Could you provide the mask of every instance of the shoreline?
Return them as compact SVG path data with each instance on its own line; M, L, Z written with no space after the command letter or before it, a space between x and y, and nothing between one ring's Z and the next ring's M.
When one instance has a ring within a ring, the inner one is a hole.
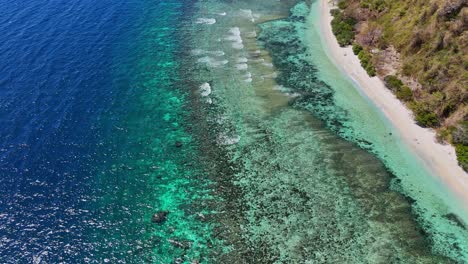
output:
M399 100L395 96L390 90L386 88L382 80L377 77L370 77L360 64L359 60L352 50L351 46L345 47L340 47L331 29L331 21L333 18L330 11L333 6L328 0L320 0L319 4L320 12L320 16L319 21L322 40L326 47L327 55L334 64L354 82L361 93L368 97L385 116L395 128L399 131L404 142L417 156L434 176L443 183L453 194L457 198L464 211L461 217L465 217L468 211L468 174L459 166L457 161L454 147L448 144L444 145L437 143L435 132L429 129L418 126L413 119L411 111Z

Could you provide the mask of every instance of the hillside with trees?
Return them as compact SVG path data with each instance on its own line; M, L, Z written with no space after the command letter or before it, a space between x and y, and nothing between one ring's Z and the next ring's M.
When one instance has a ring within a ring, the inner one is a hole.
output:
M433 128L437 130L439 140L448 142L455 145L459 162L466 171L468 167L468 63L468 0L340 0L337 9L332 11L334 18L332 28L341 46L353 45L353 50L359 57L363 66L371 76L377 75L384 81L389 89L413 111L416 122L421 126Z

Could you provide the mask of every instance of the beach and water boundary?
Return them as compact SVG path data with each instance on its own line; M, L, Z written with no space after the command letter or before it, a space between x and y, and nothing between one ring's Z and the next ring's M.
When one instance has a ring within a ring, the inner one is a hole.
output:
M465 258L466 230L455 220L464 212L459 210L457 200L452 200L450 191L434 177L424 163L407 148L398 131L375 105L357 89L354 83L329 60L320 37L318 25L312 22L319 17L318 2L312 4L312 13L304 2L292 7L290 17L282 19L287 11L276 17L264 7L239 3L229 6L208 2L203 4L202 14L224 14L223 18L216 18L214 23L208 23L202 39L212 39L212 43L198 42L194 45L202 50L205 55L222 49L222 58L214 56L201 56L198 61L209 68L200 76L200 83L210 79L210 98L208 108L217 110L213 116L206 118L219 127L216 142L227 150L227 155L235 168L234 184L239 187L247 221L242 223L244 234L251 243L280 252L280 260L287 261L299 256L291 253L291 249L311 242L309 235L298 235L288 238L290 230L306 230L307 234L326 229L320 222L314 222L317 217L334 218L323 211L308 215L320 206L308 203L299 207L297 197L289 196L287 190L292 189L294 193L301 193L306 201L313 200L335 212L350 210L354 220L364 223L361 230L371 229L359 235L363 239L345 254L349 261L351 255L375 260L380 258L411 259L410 255L422 257L428 249L432 254L461 259ZM327 181L333 178L342 181L338 197L328 197L317 190L331 188L335 185ZM373 255L365 257L358 250L378 244L386 249ZM317 254L328 256L333 255L318 242L312 246ZM348 204L346 209L332 202L333 198L341 204L347 197L354 201L354 206ZM336 219L336 225L327 228L349 229L341 225L345 219ZM414 243L403 242L398 237L415 237ZM365 240L367 236L377 237L380 242L376 244ZM352 144L345 143L338 138L343 138ZM293 157L289 147L296 152ZM222 37L210 37L211 33ZM318 182L307 184L313 179ZM426 260L432 262L428 254ZM235 71L229 70L231 64ZM370 159L359 160L366 156ZM336 165L326 164L330 161Z
M332 60L322 34L320 2L288 0L274 1L140 1L124 3L105 1L97 3L52 1L44 5L33 2L14 5L3 3L2 11L13 14L0 28L10 36L0 45L2 61L8 61L4 93L0 93L0 113L7 121L0 129L2 134L0 222L0 263L56 262L89 263L439 263L467 262L467 234L458 205L447 187L415 153L389 119ZM13 61L22 61L29 71L23 72ZM24 53L15 52L20 46Z

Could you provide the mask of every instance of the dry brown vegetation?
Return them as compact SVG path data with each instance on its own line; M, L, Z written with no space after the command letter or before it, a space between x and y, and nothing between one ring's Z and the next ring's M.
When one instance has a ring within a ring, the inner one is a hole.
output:
M426 124L421 125L435 127L439 132L440 138L458 144L452 140L454 131L460 132L458 128L468 121L468 0L342 0L339 4L343 16L354 19L356 23L354 27L355 35L354 41L372 54L371 62L376 66L377 72L382 78L389 74L395 75L407 86L412 90L412 100L406 100L408 105L414 112L416 120L430 121ZM384 58L388 54L395 54L389 49L396 50L398 56L391 55L398 59Z

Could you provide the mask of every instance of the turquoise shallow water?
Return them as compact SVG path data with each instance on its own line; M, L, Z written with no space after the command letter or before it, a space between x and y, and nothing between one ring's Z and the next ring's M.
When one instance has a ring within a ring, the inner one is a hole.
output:
M8 77L0 81L5 90L0 91L2 125L1 172L0 229L0 263L250 263L441 263L466 262L467 232L453 213L456 207L441 196L444 192L402 143L391 126L379 112L327 58L314 23L318 11L316 6L293 0L269 1L238 0L234 1L135 1L127 4L79 2L71 7L59 1L37 13L39 24L16 23L14 18L27 18L38 6L5 5L6 18L23 30L0 29L8 34L10 42L0 46L8 58ZM30 54L42 55L24 62L36 75L25 74L10 61L17 45ZM156 224L153 215L167 211L167 217ZM45 38L32 48L29 35L36 39Z

